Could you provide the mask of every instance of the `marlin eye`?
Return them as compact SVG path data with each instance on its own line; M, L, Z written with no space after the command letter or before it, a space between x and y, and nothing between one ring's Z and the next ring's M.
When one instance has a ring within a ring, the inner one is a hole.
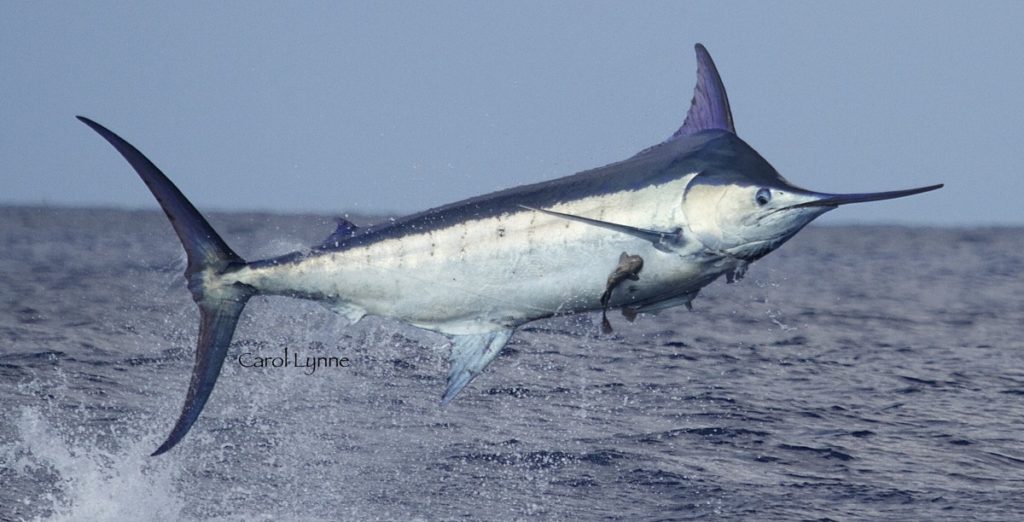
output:
M771 199L771 191L766 188L760 188L757 192L755 198L756 201L759 206L763 206L768 203Z

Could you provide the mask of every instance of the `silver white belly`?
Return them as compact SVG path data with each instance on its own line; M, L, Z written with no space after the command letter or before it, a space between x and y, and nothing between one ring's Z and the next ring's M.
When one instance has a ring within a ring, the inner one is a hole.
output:
M514 213L463 222L450 227L376 242L336 252L319 253L294 263L242 269L223 282L241 282L265 293L311 296L355 319L364 314L389 316L418 326L456 335L493 331L495 325L512 326L556 314L597 308L608 278L623 251L645 258L639 280L626 283L612 294L611 306L621 306L670 294L696 290L721 270L698 261L698 248L669 253L655 249L652 244L632 236L523 209ZM679 199L690 177L640 190L590 197L550 208L555 211L659 229L672 229L685 225Z

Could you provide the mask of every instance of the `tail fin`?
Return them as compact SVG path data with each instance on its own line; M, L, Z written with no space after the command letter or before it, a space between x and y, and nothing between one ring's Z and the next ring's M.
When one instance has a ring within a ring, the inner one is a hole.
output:
M230 249L203 217L168 178L136 148L103 126L85 117L77 116L80 120L106 139L132 166L163 208L186 251L188 262L185 274L190 291L199 307L201 316L195 363L186 400L179 418L167 439L152 455L156 456L170 450L185 436L205 405L217 380L239 317L248 299L256 292L245 285L217 286L215 291L207 292L205 287L206 281L245 266L245 261Z

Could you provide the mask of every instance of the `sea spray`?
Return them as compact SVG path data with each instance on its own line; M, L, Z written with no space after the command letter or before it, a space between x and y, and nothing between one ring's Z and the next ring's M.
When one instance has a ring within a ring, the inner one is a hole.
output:
M118 433L119 447L111 451L98 442L96 434L83 429L53 423L38 407L21 407L12 419L15 432L14 442L0 446L1 464L16 476L33 476L35 485L33 494L21 500L25 512L43 513L34 520L69 521L87 520L96 521L144 520L157 521L181 521L185 500L176 496L175 481L182 470L169 461L164 462L146 457L157 436L126 433L122 430Z

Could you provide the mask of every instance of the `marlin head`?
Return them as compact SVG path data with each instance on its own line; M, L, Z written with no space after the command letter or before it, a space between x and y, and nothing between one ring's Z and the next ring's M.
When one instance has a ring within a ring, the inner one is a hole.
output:
M726 93L713 61L705 48L697 43L698 80L692 103L685 122L669 141L711 130L723 134L723 139L711 140L705 152L708 166L691 179L683 195L683 208L690 234L710 250L748 261L759 259L785 242L818 216L845 204L900 198L942 188L941 184L897 191L847 194L833 194L810 191L791 184L754 150L736 136Z
M848 194L834 194L809 191L790 184L773 170L752 173L748 171L709 169L698 174L688 185L683 198L683 207L691 233L707 248L749 261L759 259L785 242L818 216L845 204L900 198L941 188L942 184L896 191Z

